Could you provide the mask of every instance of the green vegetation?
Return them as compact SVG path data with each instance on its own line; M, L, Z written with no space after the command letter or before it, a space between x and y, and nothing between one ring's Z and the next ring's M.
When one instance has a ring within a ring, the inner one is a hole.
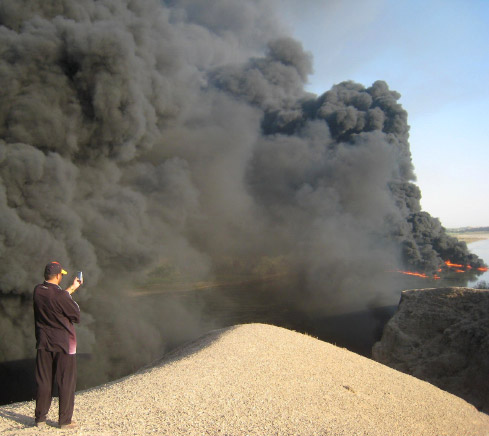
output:
M453 228L447 229L447 232L451 234L473 233L489 233L489 227L463 227L459 228Z

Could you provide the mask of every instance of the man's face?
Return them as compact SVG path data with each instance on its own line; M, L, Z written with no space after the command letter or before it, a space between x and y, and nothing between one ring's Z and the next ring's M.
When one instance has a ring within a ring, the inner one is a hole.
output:
M57 274L57 282L58 284L61 283L62 277L63 277L61 273Z

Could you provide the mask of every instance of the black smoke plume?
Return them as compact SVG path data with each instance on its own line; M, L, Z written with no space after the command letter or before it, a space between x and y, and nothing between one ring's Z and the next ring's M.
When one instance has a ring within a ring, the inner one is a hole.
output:
M285 294L298 305L325 313L338 313L394 300L395 278L385 271L408 267L425 271L436 271L446 259L479 267L482 262L446 233L439 221L420 209L420 192L416 185L408 140L407 114L398 102L400 95L380 80L368 88L353 82L340 83L319 97L303 91L313 60L301 45L283 32L269 1L120 0L55 0L39 2L5 0L0 3L0 326L2 333L0 360L18 360L34 354L31 293L47 262L58 259L69 272L83 269L87 283L76 295L85 316L78 332L81 349L96 355L102 370L110 371L122 361L135 367L147 361L170 341L191 336L204 329L200 305L179 299L150 307L127 296L157 268L165 267L194 282L234 269L259 270L278 262L294 279Z

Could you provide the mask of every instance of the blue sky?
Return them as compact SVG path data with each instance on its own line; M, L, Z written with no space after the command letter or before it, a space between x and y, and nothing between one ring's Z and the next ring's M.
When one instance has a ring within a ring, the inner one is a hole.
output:
M284 17L294 35L314 57L314 73L309 79L308 90L319 95L343 80L353 80L367 86L380 79L402 95L400 102L409 114L411 149L418 185L422 189L422 208L439 219L445 227L489 226L489 77L489 0L280 0Z

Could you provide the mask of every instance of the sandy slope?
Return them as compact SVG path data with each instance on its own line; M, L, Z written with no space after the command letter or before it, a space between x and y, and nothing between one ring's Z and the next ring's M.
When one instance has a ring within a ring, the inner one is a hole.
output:
M119 434L212 435L440 435L489 435L489 418L464 401L427 383L335 346L289 330L262 324L249 324L213 332L167 356L152 367L124 379L77 394L74 419L80 423L79 430L67 432L49 426L40 432L32 426L33 401L0 407L0 433L10 435L50 434L113 435ZM48 423L54 425L56 421L56 402L50 413Z

